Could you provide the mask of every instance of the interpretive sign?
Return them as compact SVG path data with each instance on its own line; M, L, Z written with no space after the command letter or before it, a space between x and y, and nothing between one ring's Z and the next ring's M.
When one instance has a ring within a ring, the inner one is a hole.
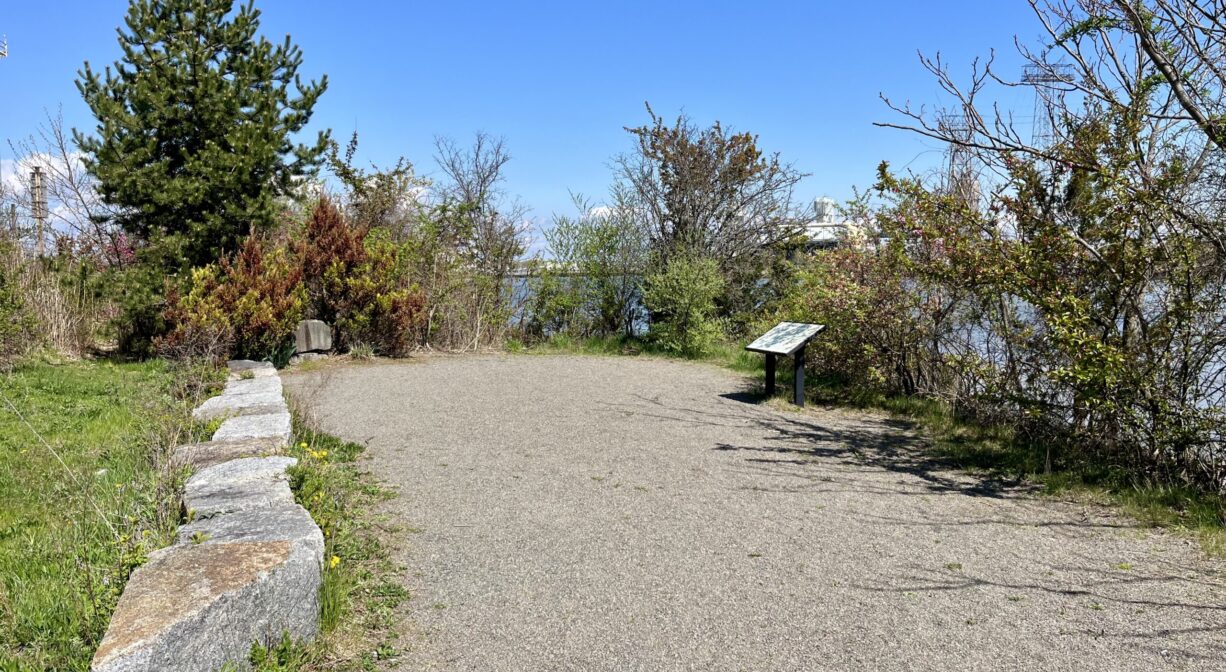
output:
M810 340L826 327L823 325L788 322L781 322L747 346L747 350L757 352L787 356L791 355L804 346Z
M794 356L793 400L796 405L805 406L804 389L805 348L808 342L826 327L822 325L803 323L782 322L748 345L747 350L766 354L766 393L768 397L774 394L776 378L776 357L781 356Z

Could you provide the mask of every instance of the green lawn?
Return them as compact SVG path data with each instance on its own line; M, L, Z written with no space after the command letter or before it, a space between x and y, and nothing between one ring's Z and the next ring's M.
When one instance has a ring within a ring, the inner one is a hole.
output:
M185 405L174 398L171 376L163 363L32 363L0 376L0 671L35 669L86 670L129 573L152 550L168 543L179 519L175 495L176 477L165 464L166 449L180 438L177 434L187 427Z

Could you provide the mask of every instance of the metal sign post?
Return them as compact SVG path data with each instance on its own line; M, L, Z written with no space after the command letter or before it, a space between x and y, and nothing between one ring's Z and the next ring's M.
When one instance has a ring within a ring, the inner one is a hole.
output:
M782 322L748 345L746 350L763 353L766 357L766 373L765 390L768 397L774 395L776 384L777 357L782 356L790 356L794 357L793 368L793 402L802 408L805 404L804 383L806 346L808 342L824 329L824 325L801 323Z
M793 355L794 361L794 370L793 393L794 403L802 408L805 404L804 382L805 374L805 360L806 346L802 345Z
M766 353L765 366L765 393L767 397L773 396L775 392L776 382L776 361L777 355L773 353Z

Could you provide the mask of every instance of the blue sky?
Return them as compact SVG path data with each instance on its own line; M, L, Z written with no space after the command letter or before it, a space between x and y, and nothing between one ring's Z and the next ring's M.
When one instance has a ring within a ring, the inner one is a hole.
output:
M433 173L432 142L437 134L463 141L479 130L505 137L513 159L507 168L507 190L520 196L542 223L554 212L570 212L569 191L603 198L611 177L608 159L632 146L623 126L645 123L644 100L668 118L683 110L700 123L715 121L760 135L760 145L812 175L798 189L800 198L851 196L853 186L868 187L880 160L921 170L940 162L939 146L907 133L872 127L872 121L897 120L877 95L920 103L947 103L915 54L941 52L965 79L971 59L995 48L1005 73L1018 68L1012 38L1037 43L1040 28L1024 0L922 2L889 0L850 2L417 2L310 0L256 0L263 13L262 31L275 41L289 33L305 52L304 76L329 75L330 87L317 106L313 127L330 127L343 142L356 128L362 140L359 159L388 165L404 154L426 175ZM0 33L8 37L10 54L0 65L0 139L16 138L34 131L46 111L61 106L68 125L90 129L92 120L73 83L85 59L99 68L119 57L115 36L128 4L123 0L27 2L0 0ZM1023 115L1030 114L1030 94L1016 90L1000 99ZM13 158L4 146L0 158Z

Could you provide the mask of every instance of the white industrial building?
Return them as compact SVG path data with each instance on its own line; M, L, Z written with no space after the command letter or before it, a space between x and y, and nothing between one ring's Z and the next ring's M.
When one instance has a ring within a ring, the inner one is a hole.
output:
M845 218L838 210L836 202L830 198L823 197L814 200L814 218L804 225L804 232L807 239L806 248L813 249L833 248L864 237L863 225Z

